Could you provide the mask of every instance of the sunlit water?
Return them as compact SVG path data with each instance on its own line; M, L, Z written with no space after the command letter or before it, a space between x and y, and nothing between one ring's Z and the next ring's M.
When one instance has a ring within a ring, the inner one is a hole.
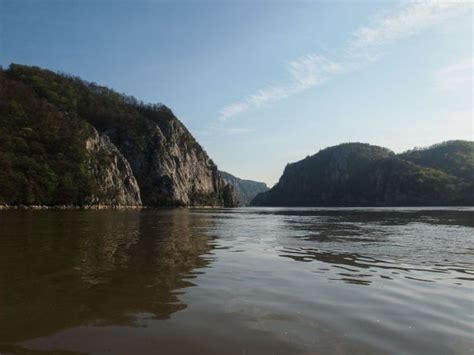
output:
M249 208L213 210L70 211L0 211L0 354L6 354L298 354L473 354L474 347L474 209L326 209Z

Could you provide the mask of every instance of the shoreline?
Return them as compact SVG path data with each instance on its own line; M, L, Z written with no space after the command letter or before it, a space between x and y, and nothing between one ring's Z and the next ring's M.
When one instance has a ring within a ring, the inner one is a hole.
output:
M0 205L0 211L3 210L79 210L130 210L153 209L177 209L182 208L184 209L191 208L214 209L225 208L224 206L148 206L126 205L94 205L86 206L64 205L55 205L51 206L45 205Z
M376 209L383 209L412 208L416 209L425 208L429 209L458 208L474 208L472 205L410 205L402 206L398 205L374 206L241 206L235 207L213 206L206 205L200 206L147 206L143 205L139 206L135 205L91 205L87 206L65 205L55 205L51 206L45 205L0 205L0 211L15 210L32 210L43 211L47 210L56 211L62 210L66 211L105 210L142 210L183 209L207 209L240 208L244 207L249 208L272 208L303 209L339 210L353 210Z

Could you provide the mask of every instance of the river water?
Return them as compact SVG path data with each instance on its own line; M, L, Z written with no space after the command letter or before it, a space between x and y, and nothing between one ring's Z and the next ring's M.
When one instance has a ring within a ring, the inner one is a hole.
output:
M0 211L0 354L10 354L470 354L474 353L474 208L358 208L354 209L282 208L240 208L236 209L185 209L126 211Z

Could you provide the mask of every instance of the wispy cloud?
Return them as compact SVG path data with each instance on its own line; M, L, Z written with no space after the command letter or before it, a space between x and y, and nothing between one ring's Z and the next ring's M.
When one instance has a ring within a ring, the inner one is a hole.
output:
M473 69L474 65L474 57L471 57L450 65L435 72L434 78L436 83L436 87L441 90L446 91L454 91L461 88L465 87L465 85L470 85L471 87L474 80L474 73Z
M411 36L421 31L472 10L472 4L465 2L445 0L441 1L433 1L411 2L398 6L390 13L372 19L368 25L357 29L352 33L346 45L338 51L338 55L331 57L315 54L309 54L287 63L287 70L289 74L289 81L284 84L271 86L261 89L238 102L227 105L220 110L219 121L225 121L251 110L266 106L322 84L336 75L356 70L380 59L386 47L395 42Z
M308 55L289 62L287 68L291 77L291 82L285 85L280 85L272 86L262 89L246 98L242 101L224 107L220 112L219 120L226 121L230 118L238 115L252 109L256 109L286 98L306 90L322 83L331 76L343 70L343 66L340 64L320 55Z
M445 0L439 1L431 1L411 2L406 5L398 7L394 13L383 16L376 17L370 25L357 29L353 34L353 39L350 45L353 48L359 48L380 47L413 35L427 28L438 24L448 19L461 14L470 9L470 5L466 2Z

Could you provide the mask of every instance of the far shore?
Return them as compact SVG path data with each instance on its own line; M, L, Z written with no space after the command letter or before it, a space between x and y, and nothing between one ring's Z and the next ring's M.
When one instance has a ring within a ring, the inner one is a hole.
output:
M164 209L187 208L196 208L211 209L224 208L224 206L154 206L132 205L89 205L85 206L69 205L55 205L51 206L45 205L0 205L0 210L126 210L131 209L135 210L146 209Z

